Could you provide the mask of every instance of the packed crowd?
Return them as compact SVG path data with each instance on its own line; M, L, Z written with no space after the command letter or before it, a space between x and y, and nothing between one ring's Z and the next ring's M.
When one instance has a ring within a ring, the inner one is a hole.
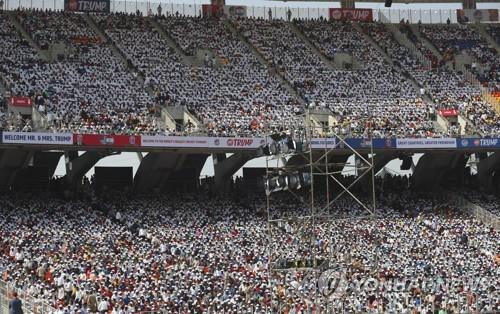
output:
M71 14L62 12L47 12L19 11L16 16L40 47L48 49L56 44L64 44L68 54L63 53L53 62L41 62L19 66L15 70L18 75L18 79L11 78L13 95L34 97L36 107L46 115L50 124L59 131L71 130L83 133L100 133L145 134L162 132L155 115L154 100L140 85L132 73L130 73L118 57L114 55L108 43L101 41L99 37L86 22L82 15Z
M10 73L10 69L13 69L19 66L19 64L36 62L38 59L36 52L30 48L29 44L18 35L14 26L6 14L0 11L0 39L2 44L0 46L0 78L2 84L8 89L10 88L9 82L1 79ZM14 131L29 131L32 127L31 119L25 119L24 118L9 114L6 109L8 100L1 95L2 105L0 112L0 126L3 130Z
M439 108L456 108L469 119L471 126L465 130L483 135L496 136L500 134L498 115L480 98L479 90L465 82L463 75L439 67L430 71L403 46L399 44L383 24L373 23L361 24L362 31L372 37L403 71L398 71L387 62L381 52L373 48L363 33L349 23L331 23L324 20L286 22L277 20L241 19L232 21L175 15L154 19L137 15L114 14L90 16L109 37L110 42L97 34L83 15L59 12L19 11L15 16L39 46L48 51L62 46L64 51L55 61L47 62L23 41L6 15L1 14L2 40L6 43L0 69L8 90L13 96L32 96L39 111L47 116L51 131L88 133L171 134L159 117L162 106L185 106L196 117L209 135L226 136L258 136L268 128L291 132L300 124L297 115L305 111L300 101L279 81L274 72L279 71L306 104L320 104L334 114L338 130L349 136L404 137L434 137L455 135L440 129L431 119ZM438 48L445 49L463 42L460 36L475 44L466 47L478 58L494 67L498 57L484 51L484 43L474 31L453 26L453 31L427 31L430 26L422 26L422 32L427 36L444 36L448 38ZM33 130L32 121L4 114L0 118L4 129L26 131ZM356 66L352 69L336 67L333 62L339 53L352 55ZM332 62L327 62L317 55L301 36L301 32ZM112 52L112 42L126 57L128 65ZM267 64L262 64L247 44L246 39L264 58ZM424 55L430 58L429 49L418 43ZM412 83L412 79L420 84L419 89ZM430 102L423 94L430 95Z
M372 129L374 136L380 137L391 136L424 137L441 135L434 129L433 121L429 121L429 106L419 99L411 83L387 63L380 53L371 46L351 24L331 23L324 21L297 21L293 24L280 21L245 20L238 22L239 30L256 46L266 59L284 72L285 76L308 102L321 103L330 108L337 118L340 128L346 129L347 133L356 136L366 135L368 127ZM299 28L312 43L330 59L334 60L338 53L353 54L358 70L335 68L321 60L297 34L295 27Z
M262 132L266 126L277 129L291 129L296 123L295 113L299 105L270 73L267 68L262 66L238 37L232 33L222 21L179 17L169 17L158 22L169 33L187 55L194 55L196 50L214 52L213 58L206 52L201 65L190 65L183 56L176 54L162 34L143 18L117 15L98 17L99 23L118 46L145 76L148 84L164 96L168 105L183 105L193 112L207 128L209 134L224 136L244 135L251 136Z
M496 43L500 44L500 29L499 25L495 24L490 24L486 26L486 29L495 41Z
M485 135L498 136L500 133L500 121L499 116L488 103L483 100L480 95L481 91L467 82L463 76L459 75L444 75L442 74L450 71L438 69L433 73L431 79L425 82L432 87L434 81L435 88L428 90L438 104L444 107L451 107L464 112L466 117L472 122L479 133ZM490 88L496 89L498 83L497 66L499 59L498 55L494 49L488 46L487 42L480 36L478 32L471 28L458 25L420 26L421 33L426 37L439 49L441 53L451 55L453 59L455 55L463 51L470 54L472 58L471 70L477 74L479 79L488 83ZM480 62L482 69L476 66L476 62ZM437 78L442 76L442 80Z
M337 311L367 312L387 309L398 303L397 313L424 312L433 309L456 313L464 311L500 311L495 289L499 276L499 235L475 220L432 198L418 198L409 194L400 197L387 192L379 206L377 218L359 219L351 201L343 200L338 204L346 213L343 219L321 222L314 234L313 246L308 244L309 235L303 233L299 220L285 220L271 225L273 236L272 257L269 261L268 232L264 201L255 197L239 202L222 199L201 199L197 196L128 199L122 198L88 201L65 201L54 198L39 198L32 195L2 199L0 209L0 272L3 279L26 291L34 298L48 301L60 313L118 313L123 314L143 312L186 313L315 313L326 310ZM316 300L324 297L316 294L315 279L302 269L313 251L318 260L327 258L342 266L347 280L353 283L361 279L399 280L408 281L405 288L395 290L347 289L341 295L317 307ZM291 260L296 270L286 272L273 272L269 281L268 262L278 263L281 259ZM422 285L429 277L438 280L433 287ZM471 286L470 279L480 279L482 284ZM293 208L292 201L284 202L284 209Z
M481 194L481 193L469 191L469 193L465 193L466 198L473 203L478 205L482 207L482 208L499 217L500 217L500 201L498 197L494 195Z
M472 57L471 69L477 77L479 81L492 90L498 90L500 87L500 80L499 71L500 56L494 47L493 47L481 36L479 32L472 27L469 27L458 24L459 25L430 25L421 27L422 34L428 38L443 54L448 51L453 54L466 53Z

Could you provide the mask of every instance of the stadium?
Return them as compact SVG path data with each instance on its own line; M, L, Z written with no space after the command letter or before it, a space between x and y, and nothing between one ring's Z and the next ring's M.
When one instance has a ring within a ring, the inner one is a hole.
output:
M159 313L256 314L401 313L405 314L500 313L500 41L499 2L494 0L433 3L423 0L286 2L268 1L262 6L220 0L165 2L101 0L0 0L0 314L148 314Z

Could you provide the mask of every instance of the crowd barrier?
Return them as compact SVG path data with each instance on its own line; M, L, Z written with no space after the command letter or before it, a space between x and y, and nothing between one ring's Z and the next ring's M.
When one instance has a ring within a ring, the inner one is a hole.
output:
M20 300L22 301L24 314L53 314L56 310L48 303L38 299L30 296L25 292L21 290L14 288L11 284L4 281L0 279L0 313L9 313L8 304L11 299L14 292L17 292Z
M456 194L455 197L456 205L460 208L465 212L470 214L477 219L484 223L484 224L493 228L496 230L500 230L500 221L499 217L486 210L482 207L471 202L460 195Z
M145 16L152 14L156 14L158 6L161 5L162 10L162 14L192 16L199 16L203 14L203 5L195 3L181 3L150 1L118 1L112 0L108 3L110 12L123 13L135 13L139 11ZM384 15L388 20L383 22L398 23L402 20L408 21L410 23L416 23L420 22L426 24L441 23L445 23L449 20L452 23L457 23L457 9L379 9L375 8L373 11L373 20L380 20ZM328 19L330 15L330 8L301 8L290 6L246 6L245 15L251 18L269 18L269 9L273 18L287 20L290 13L290 18L305 19ZM4 9L9 10L24 9L63 10L65 0L4 0Z

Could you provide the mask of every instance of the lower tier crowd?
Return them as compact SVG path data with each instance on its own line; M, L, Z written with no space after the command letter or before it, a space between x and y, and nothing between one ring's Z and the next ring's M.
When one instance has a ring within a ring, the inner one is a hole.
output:
M35 299L49 302L57 314L74 313L289 313L381 313L498 313L500 306L498 291L500 272L500 234L445 201L406 193L386 193L377 204L376 217L360 218L361 211L354 201L343 197L330 211L342 213L339 219L319 219L315 228L306 218L286 219L268 224L265 200L254 198L236 200L207 198L199 196L68 200L30 195L3 198L0 202L0 278ZM329 268L340 272L343 285L326 285L331 291L325 294L325 285L317 289L318 277L304 267L325 260L330 260ZM277 197L271 207L276 218L291 211L303 216L308 212L294 199ZM274 266L290 265L288 271L269 271L269 263ZM369 285L368 281L377 281L377 286Z

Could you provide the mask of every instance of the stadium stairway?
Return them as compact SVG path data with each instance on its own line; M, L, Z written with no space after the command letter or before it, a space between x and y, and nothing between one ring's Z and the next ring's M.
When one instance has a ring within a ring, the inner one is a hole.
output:
M325 54L320 51L316 45L311 42L295 23L289 23L291 26L291 30L318 56L319 56L323 63L327 65L327 67L331 70L335 70L336 68L333 62L328 58L327 58Z
M144 77L140 76L139 72L132 63L128 62L126 56L116 45L111 39L99 26L92 17L91 15L87 14L83 14L82 17L87 23L101 38L110 48L115 56L117 56L127 68L129 71L134 72L138 74L138 78L144 81Z
M191 123L193 131L197 131L202 130L203 124L199 121L196 116L189 111L186 106L166 106L162 108L162 119L170 119L174 122L175 128L179 131L184 130L184 127ZM163 117L164 113L168 117Z
M265 59L262 54L258 51L242 33L237 30L232 21L226 20L225 22L228 27L233 33L237 35L240 40L245 44L262 65L268 68L271 66ZM305 99L294 89L291 83L287 80L285 78L280 72L275 70L271 68L270 73L271 71L281 84L289 93L303 105L307 104L306 103Z
M418 83L412 76L407 73L406 76L404 73L407 71L404 71L401 67L397 65L394 61L370 35L364 32L362 28L360 27L358 23L353 23L353 27L359 32L360 32L367 42L369 42L371 45L373 47L381 53L383 57L396 71L400 73L409 80L418 95L420 87ZM430 97L425 100L430 101Z
M394 67L394 63L393 59L388 56L385 52L375 41L370 35L363 31L362 27L357 23L352 23L353 28L361 34L366 41L367 42L378 51L389 64Z
M120 50L112 40L99 26L90 14L83 14L82 16L87 23L109 46L114 55L118 57L123 63L127 68L129 72L135 73L134 77L139 80L141 84L150 95L154 97L154 92L151 87L144 85L145 79L138 70L132 63L128 61L124 52ZM160 119L156 119L161 128L166 129L170 129L171 125L175 125L175 121L171 120L168 115L162 115Z
M497 53L500 53L500 46L490 35L485 29L484 24L478 23L472 23L474 24L470 24L467 26L474 28L488 43L489 44L496 49Z
M35 49L40 57L46 61L50 60L50 57L48 51L44 50L41 49L39 45L35 42L31 36L21 24L16 15L16 11L6 11L11 21L15 27L31 47Z
M174 49L174 50L177 55L181 57L181 61L186 65L193 66L199 66L198 62L196 57L189 56L184 53L184 52L177 43L168 33L156 20L155 18L148 18L148 20L153 28L157 30L160 35L166 40L170 48Z
M404 35L400 30L398 26L398 24L388 23L389 24L385 24L387 28L393 35L395 39L400 45L405 47L409 49L413 56L425 64L426 63L427 63L429 68L431 67L430 62L430 60L421 53L416 47L414 43L410 41L410 40L405 33Z
M433 55L438 58L438 60L442 59L442 55L437 48L420 33L418 24L410 24L410 27L415 36L419 39L419 41L423 43L425 47L429 48ZM450 66L447 67L451 68Z

